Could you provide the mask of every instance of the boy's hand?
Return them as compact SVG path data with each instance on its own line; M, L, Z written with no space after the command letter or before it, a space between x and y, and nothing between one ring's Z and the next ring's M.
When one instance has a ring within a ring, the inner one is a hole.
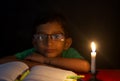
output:
M38 62L42 64L45 62L46 59L47 58L37 53L34 53L32 54L31 55L26 57L25 60L28 60Z

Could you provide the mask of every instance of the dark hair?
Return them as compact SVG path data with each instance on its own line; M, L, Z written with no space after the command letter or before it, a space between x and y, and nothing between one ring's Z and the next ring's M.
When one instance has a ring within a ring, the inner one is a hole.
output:
M33 25L33 34L37 33L36 32L37 26L48 23L49 22L56 22L60 24L62 28L65 33L66 38L67 37L71 37L70 36L68 33L68 29L69 31L68 27L69 28L67 20L68 19L64 18L66 17L61 14L57 13L45 13L41 15L36 18Z

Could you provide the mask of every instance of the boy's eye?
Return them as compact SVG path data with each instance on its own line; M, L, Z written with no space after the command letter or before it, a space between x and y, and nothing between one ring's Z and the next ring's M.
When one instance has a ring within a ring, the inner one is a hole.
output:
M53 40L57 40L62 39L64 38L63 34L52 34L51 37Z
M39 34L38 37L39 40L45 40L47 38L47 34Z
M43 40L48 36L45 34L37 34L33 36L35 37L34 38L39 40Z

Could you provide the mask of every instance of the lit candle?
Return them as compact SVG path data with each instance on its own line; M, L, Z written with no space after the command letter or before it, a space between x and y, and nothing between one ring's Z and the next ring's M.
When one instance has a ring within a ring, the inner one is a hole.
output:
M95 50L96 52L96 46L94 42L92 42L91 45L92 52L91 53L91 73L94 74L95 74L95 70L96 66L95 64L96 54Z

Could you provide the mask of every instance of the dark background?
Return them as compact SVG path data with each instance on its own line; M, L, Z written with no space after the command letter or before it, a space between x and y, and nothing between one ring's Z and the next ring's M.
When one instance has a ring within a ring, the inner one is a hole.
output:
M91 51L90 44L93 40L96 43L97 47L97 56L96 60L97 64L97 68L119 69L120 69L119 57L120 57L119 51L120 49L120 37L119 26L118 21L119 23L118 1L116 0L6 0L3 1L0 1L0 18L1 22L0 31L0 41L1 39L0 46L0 57L6 56L8 55L12 55L16 53L32 47L31 40L31 30L34 18L35 18L38 13L47 11L50 12L56 11L64 14L69 20L71 27L71 32L73 39L73 44L72 46L79 50L84 57L90 62L90 53Z

